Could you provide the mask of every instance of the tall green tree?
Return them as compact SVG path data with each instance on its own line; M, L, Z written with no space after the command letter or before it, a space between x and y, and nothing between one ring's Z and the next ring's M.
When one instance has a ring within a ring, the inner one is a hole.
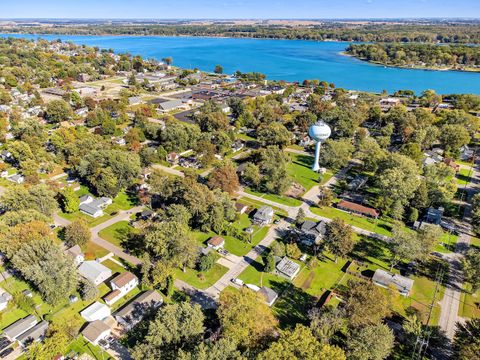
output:
M335 262L337 262L338 257L345 257L348 253L352 251L354 246L353 235L353 231L350 225L349 225L343 220L339 218L334 218L331 222L327 224L325 239L327 249L333 254L335 255Z
M350 334L347 341L349 359L358 360L382 360L387 358L391 353L394 346L394 336L392 330L390 330L386 324L372 324L353 330Z

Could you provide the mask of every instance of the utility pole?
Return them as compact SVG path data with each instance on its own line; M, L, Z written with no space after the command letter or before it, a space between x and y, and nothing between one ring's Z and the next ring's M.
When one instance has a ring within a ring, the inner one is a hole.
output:
M429 344L430 336L432 331L428 329L436 299L438 293L444 276L444 270L440 266L437 270L435 281L436 285L433 297L431 302L429 306L429 311L427 319L425 326L425 330L420 333L417 337L411 359L414 360L421 360L426 353Z

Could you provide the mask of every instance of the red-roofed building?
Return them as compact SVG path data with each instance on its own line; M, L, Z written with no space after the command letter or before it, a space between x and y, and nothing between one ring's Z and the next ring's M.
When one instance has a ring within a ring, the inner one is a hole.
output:
M346 211L364 216L370 217L372 218L376 218L380 215L378 211L375 209L368 207L355 203L343 200L342 200L337 204L337 208Z

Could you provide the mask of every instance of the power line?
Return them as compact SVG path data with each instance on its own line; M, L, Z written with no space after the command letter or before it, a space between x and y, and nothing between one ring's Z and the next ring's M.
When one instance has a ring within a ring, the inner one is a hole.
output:
M437 270L435 280L436 284L434 294L431 302L429 306L429 312L425 326L425 330L420 332L420 333L417 337L411 359L414 360L421 360L426 353L429 344L430 338L432 331L428 329L436 299L438 293L443 280L444 274L444 270L442 266L439 266Z

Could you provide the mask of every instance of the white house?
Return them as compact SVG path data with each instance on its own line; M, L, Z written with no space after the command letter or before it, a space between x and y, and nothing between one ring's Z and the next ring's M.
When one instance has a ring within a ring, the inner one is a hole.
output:
M79 245L76 245L64 251L64 254L70 256L74 261L77 266L78 266L85 261L84 255Z
M99 302L95 302L89 306L79 313L86 321L92 322L98 320L102 320L110 316L111 314L110 308L106 305Z
M9 302L13 299L12 295L10 294L2 288L0 288L0 311L2 311L7 307Z
M78 269L78 273L96 285L98 285L106 280L112 276L112 271L108 268L96 261L86 261L81 264Z
M225 239L219 236L214 236L208 240L207 245L215 250L218 250L224 247L225 243Z

